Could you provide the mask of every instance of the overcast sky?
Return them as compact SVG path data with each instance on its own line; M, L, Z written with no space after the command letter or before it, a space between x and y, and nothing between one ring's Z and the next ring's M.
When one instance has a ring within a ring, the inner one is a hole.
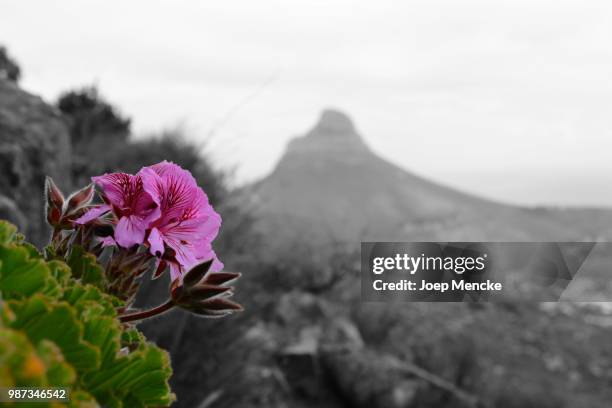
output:
M271 170L289 138L307 131L324 107L337 107L352 116L363 136L377 153L405 168L444 183L502 201L525 204L612 205L612 2L564 1L365 1L150 1L60 1L0 0L0 43L5 43L24 69L23 87L52 101L63 90L96 82L104 95L132 118L137 135L181 123L193 138L203 139L213 132L209 145L219 166L238 166L237 181L242 182L263 176Z

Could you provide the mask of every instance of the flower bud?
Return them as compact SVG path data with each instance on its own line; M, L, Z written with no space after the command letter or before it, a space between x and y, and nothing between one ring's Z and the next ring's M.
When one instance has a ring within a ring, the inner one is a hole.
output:
M191 305L188 310L196 314L207 317L222 317L235 312L243 311L242 306L226 298L220 297L204 301Z
M64 197L61 191L53 181L51 177L46 177L45 184L46 217L49 224L53 226L57 226L60 222L64 203Z
M213 261L212 259L196 266L186 273L181 283L178 279L173 282L171 286L171 295L172 299L177 306L196 314L208 317L220 317L234 312L243 310L242 306L228 299L233 293L233 288L224 285L240 277L240 273L224 272L208 273Z
M94 186L91 182L90 184L83 188L73 193L68 199L66 209L66 213L71 215L79 213L79 216L82 215L81 209L90 204L93 198L94 194Z
M217 272L208 274L205 280L206 283L214 285L218 285L227 284L234 281L239 278L242 274L235 272Z
M187 272L183 278L183 285L188 286L186 287L192 286L196 284L201 281L205 277L209 270L212 264L213 260L211 260L201 263L197 265Z
M56 226L60 224L61 216L61 210L55 207L47 207L46 212L47 222L52 226Z

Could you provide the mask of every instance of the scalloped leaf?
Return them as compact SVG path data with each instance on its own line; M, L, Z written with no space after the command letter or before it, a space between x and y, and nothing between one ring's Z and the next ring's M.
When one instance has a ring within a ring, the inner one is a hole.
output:
M76 379L76 373L74 369L65 359L58 346L54 343L48 340L42 340L37 347L37 352L47 368L48 385L52 385L56 387L67 387L74 383Z
M23 330L33 342L37 343L45 339L53 341L61 349L63 354L73 367L80 372L90 371L98 368L100 364L100 352L97 348L83 340L83 324L77 319L77 315L73 307L65 302L53 302L41 295L36 295L24 301L14 301L8 302L15 314L16 318L10 326L15 329Z
M93 301L98 305L103 306L105 315L114 316L116 315L115 308L123 304L120 300L112 296L102 292L97 288L91 285L74 285L65 290L62 299L73 305L74 305L82 309L81 302Z
M5 328L0 328L0 386L40 386L45 383L44 370L44 366L42 360L37 356L34 348L26 336L18 331Z
M32 258L30 251L22 246L17 246L13 244L0 245L0 291L5 299L20 299L38 293L57 294L60 290L57 283L53 278L49 268L41 258Z
M124 406L169 406L175 399L169 388L168 379L172 373L168 353L147 342L126 356L120 356L111 363L99 370L89 373L85 376L84 381L91 393L103 404L107 401L118 400L130 403Z
M94 255L84 250L84 248L74 244L66 260L66 262L71 269L73 277L77 279L80 279L83 284L91 284L101 289L105 289L106 285L106 281L103 268L101 266Z
M104 406L123 406L127 407L148 406L167 406L175 399L170 390L168 380L171 374L168 354L156 346L146 342L143 335L132 327L124 332L114 310L117 305L116 298L103 293L91 285L84 286L78 285L65 292L64 299L74 306L85 328L83 339L99 348L101 356L101 365L96 371L86 374L82 381L88 391ZM134 350L125 356L118 352L127 340L131 343L129 349ZM143 374L147 378L143 380L138 379Z
M17 227L14 225L4 220L0 220L0 245L6 245L12 243L17 233Z
M61 261L55 260L47 261L47 265L49 268L52 276L60 286L67 287L69 284L72 273L68 265Z
M50 341L42 341L35 349L24 333L6 328L0 328L0 386L40 386L69 387L74 384L76 377L74 369L67 363L58 347Z

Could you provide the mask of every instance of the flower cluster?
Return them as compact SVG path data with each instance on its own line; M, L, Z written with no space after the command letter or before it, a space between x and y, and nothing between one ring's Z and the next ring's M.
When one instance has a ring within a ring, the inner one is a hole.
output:
M225 285L238 278L240 274L221 271L223 266L211 246L221 227L221 218L209 203L207 196L190 173L174 163L165 161L142 169L137 174L111 173L91 178L94 183L78 191L66 199L50 178L46 182L47 219L54 232L47 251L52 259L70 259L76 251L86 251L98 258L104 270L106 291L122 299L124 303L119 316L123 323L154 316L176 306L202 316L220 317L243 308L229 299L234 289ZM140 285L140 277L154 265L153 278L158 277L169 269L171 278L170 296L167 302L151 310L132 312L128 310L134 299ZM98 186L102 203L93 206L94 184Z
M189 172L175 164L165 161L158 164L143 168L135 175L123 173L114 173L93 177L93 182L101 188L101 194L104 204L94 207L74 222L78 224L85 224L110 215L115 223L114 235L105 237L103 241L104 246L117 245L127 248L143 244L148 247L151 254L157 258L157 276L169 266L172 280L180 279L185 272L204 261L213 260L211 272L219 271L224 267L214 253L211 243L217 235L221 224L221 218L209 203L206 195Z

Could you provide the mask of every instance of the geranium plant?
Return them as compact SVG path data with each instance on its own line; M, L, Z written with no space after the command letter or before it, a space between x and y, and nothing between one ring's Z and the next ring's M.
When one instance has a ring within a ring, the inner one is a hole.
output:
M46 216L53 230L50 243L42 254L21 236L12 225L0 220L0 387L64 387L72 390L68 407L146 407L169 406L175 398L168 385L171 370L167 353L145 339L133 323L177 307L205 317L220 317L242 309L230 299L232 288L227 284L238 278L240 274L222 271L223 265L213 251L212 243L220 228L221 219L189 173L173 163L164 162L142 169L138 174L112 173L93 178L93 183L66 198L50 178L46 183ZM149 270L155 279L167 271L171 278L167 301L150 310L133 310L132 305L142 279ZM96 185L101 201L95 204ZM58 406L53 401L36 406Z

